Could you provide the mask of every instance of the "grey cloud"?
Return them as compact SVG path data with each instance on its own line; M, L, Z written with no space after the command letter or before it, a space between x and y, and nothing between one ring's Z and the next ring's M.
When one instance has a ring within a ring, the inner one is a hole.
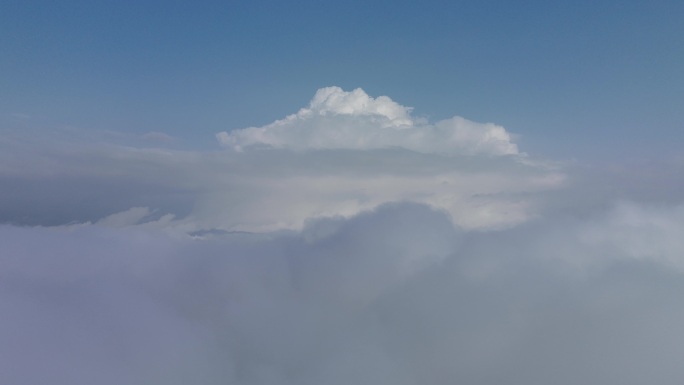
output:
M228 231L270 231L280 229L300 229L309 218L341 215L348 217L388 202L405 201L420 203L448 211L458 225L474 228L510 226L532 219L540 208L533 197L563 186L566 177L559 168L532 159L515 156L456 156L425 154L399 149L307 151L303 153L286 150L257 150L241 153L229 151L187 151L114 145L87 141L78 144L56 141L44 142L26 138L3 148L0 184L9 192L0 198L0 222L33 225L55 225L96 220L135 207L147 207L193 223L197 230L218 229Z
M264 384L380 384L600 383L607 384L676 383L684 374L678 359L684 352L682 334L684 281L681 270L670 270L669 259L632 249L619 235L638 238L657 228L653 215L681 227L680 207L671 213L634 205L642 231L632 232L619 207L585 220L554 218L504 230L468 233L454 227L446 214L416 204L394 204L350 218L310 221L303 231L268 234L224 234L196 241L137 226L115 228L89 224L55 228L0 227L2 277L0 281L2 381L15 384L129 383ZM667 236L659 239L662 253L679 260L680 238ZM604 235L600 244L586 237L587 232Z

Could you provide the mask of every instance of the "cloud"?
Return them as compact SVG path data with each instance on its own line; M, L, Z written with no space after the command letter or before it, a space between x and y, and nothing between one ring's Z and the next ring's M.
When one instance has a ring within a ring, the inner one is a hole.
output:
M684 231L684 206L658 205L645 206L627 202L619 202L609 216L588 225L582 236L584 241L594 246L603 248L606 254L618 254L640 260L655 261L670 268L684 272L684 243L679 240Z
M369 384L373 385L531 383L674 384L684 376L679 358L684 352L682 297L684 207L681 203L681 164L656 164L617 172L542 160L519 152L505 129L455 118L432 124L412 116L410 110L385 97L371 98L359 89L348 93L334 87L319 90L308 108L270 125L218 134L227 149L188 151L106 141L116 135L45 130L3 132L0 136L0 343L0 382L15 384L167 384L312 385Z
M579 383L636 384L655 379L661 383L674 383L684 374L678 359L684 351L681 329L684 314L678 305L684 292L681 270L668 270L669 260L680 259L681 237L663 237L659 253L632 247L621 240L649 241L665 221L681 228L681 206L661 210L632 204L629 216L622 205L579 222L556 218L512 228L486 232L465 232L455 227L444 213L416 204L391 204L353 217L310 221L303 231L277 234L226 234L197 241L134 225L121 227L90 225L50 228L1 226L0 231L2 275L0 282L0 355L0 372L7 383L26 384L48 381L53 384L100 383L292 384L451 384L455 382L486 384L505 380L513 384L544 383L574 384ZM599 242L586 238L586 233L601 234ZM641 232L630 231L637 222Z
M146 141L160 143L167 143L171 142L175 140L175 138L165 133L161 132L151 131L141 136L142 139Z
M151 214L150 209L146 207L134 207L125 211L113 214L110 215L97 221L97 224L108 226L120 227L138 224L145 218Z
M75 222L93 222L134 207L144 207L179 218L173 223L191 232L216 229L224 231L273 231L281 229L301 229L309 218L350 217L389 202L408 202L421 203L448 212L455 224L463 227L485 229L517 225L536 217L541 209L535 196L564 186L566 178L563 171L547 162L505 151L479 151L500 142L488 127L456 118L433 125L423 124L409 115L409 110L384 97L372 99L360 90L347 93L333 87L318 91L309 109L304 109L276 130L292 143L302 143L302 150L285 146L265 150L225 151L194 151L141 147L92 140L93 135L75 140L73 130L66 139L38 135L23 137L18 133L3 147L0 183L10 187L0 201L0 221L7 223L53 225ZM377 132L369 146L344 148L343 142L331 142L320 148L307 145L316 141L318 131L333 133L342 118L350 131L337 138L363 137L363 131ZM441 127L463 127L449 131L449 140L433 136ZM442 146L449 151L442 152L437 146Z
M297 113L262 127L254 127L218 133L217 137L224 146L240 151L252 147L262 146L297 150L346 149L362 150L392 148L402 148L427 154L454 154L502 156L519 154L518 148L507 131L503 127L489 123L483 124L456 117L431 124L410 115L411 108L403 106L383 95L377 98L369 97L360 87L348 93L337 86L318 89L308 108L303 108Z

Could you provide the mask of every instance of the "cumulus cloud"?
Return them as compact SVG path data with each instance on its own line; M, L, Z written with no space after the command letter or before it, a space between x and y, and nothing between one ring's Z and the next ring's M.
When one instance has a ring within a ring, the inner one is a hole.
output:
M181 226L192 231L218 229L225 231L272 231L282 229L301 229L309 218L342 216L349 217L389 202L407 202L422 203L449 213L455 224L468 228L498 228L523 223L537 216L541 208L534 196L563 186L567 178L559 167L519 154L503 128L456 118L430 125L410 116L410 110L385 97L371 98L359 89L349 93L332 87L319 90L308 108L264 129L237 130L220 134L218 138L256 138L251 133L264 132L264 137L282 138L284 145L262 142L276 147L261 151L241 140L243 151L188 151L107 143L102 141L23 137L4 146L4 168L0 167L0 177L5 185L14 186L0 201L0 218L12 223L54 225L73 222L91 222L134 207L145 207L175 216L186 221Z
M521 154L504 128L456 118L434 124L411 116L411 110L385 97L372 98L359 89L348 93L334 87L319 90L307 109L266 126L219 133L224 150L192 151L116 143L52 131L37 135L14 131L0 134L0 344L0 384L182 384L295 385L389 384L609 384L678 383L684 374L679 358L684 352L683 323L684 215L678 179L682 165L660 166L645 188L640 173L597 173Z
M454 154L481 154L495 156L519 154L518 148L507 131L502 127L491 123L483 124L456 117L431 124L411 116L411 108L400 105L387 96L371 97L359 88L347 93L338 87L327 87L318 90L307 108L303 108L296 113L262 127L251 127L217 134L218 139L224 146L239 150L261 146L299 150L324 149L349 149L366 150L398 147L423 153Z

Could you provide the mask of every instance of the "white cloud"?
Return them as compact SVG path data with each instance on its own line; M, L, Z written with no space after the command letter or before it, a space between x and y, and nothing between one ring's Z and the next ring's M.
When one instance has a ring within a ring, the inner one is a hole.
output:
M374 99L359 88L347 93L337 86L318 89L308 108L303 108L297 113L262 127L254 127L218 133L217 137L224 146L238 150L261 146L298 150L345 149L366 150L398 147L423 153L475 155L479 154L495 156L519 154L518 148L507 131L503 127L489 123L483 124L456 117L431 124L410 115L411 109L397 103L384 95Z
M244 151L188 151L115 145L95 133L81 138L78 130L65 135L55 131L0 133L0 220L13 225L0 225L0 382L15 384L163 384L314 385L363 384L377 385L530 383L674 384L684 376L679 358L684 354L682 295L684 210L681 201L681 165L644 170L632 168L619 175L563 167L520 154L504 129L456 118L433 124L412 117L410 110L385 97L371 98L360 90L349 92L329 88L320 90L308 108L272 125L220 134L227 145ZM642 200L613 204L616 197Z
M18 192L0 197L0 213L14 223L53 225L63 223L93 221L135 207L145 207L163 214L173 214L179 219L173 223L189 231L214 228L229 231L271 231L281 229L300 229L309 218L337 216L349 217L389 202L413 202L426 204L449 213L454 223L467 228L498 228L523 223L537 216L541 208L535 196L563 186L566 178L560 169L546 165L529 157L505 156L427 154L403 149L344 150L334 149L298 152L285 149L273 149L266 151L187 151L152 148L138 148L98 144L78 145L53 141L37 143L28 139L7 147L1 156L7 158L4 169L0 168L0 178ZM364 116L354 116L358 120L363 121Z
M151 213L150 209L146 207L134 207L125 211L113 214L110 215L97 221L97 224L105 226L120 227L128 226L137 224L141 222L144 218L148 217Z

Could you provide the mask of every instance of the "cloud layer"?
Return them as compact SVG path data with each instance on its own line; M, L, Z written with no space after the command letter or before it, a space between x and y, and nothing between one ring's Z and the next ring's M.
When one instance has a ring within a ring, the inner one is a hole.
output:
M136 207L144 207L183 218L182 228L189 231L219 229L225 231L272 231L282 229L301 229L310 218L343 216L349 217L389 202L408 202L421 203L448 212L455 224L467 228L495 228L515 225L536 217L542 209L534 196L563 186L566 177L559 168L520 153L503 127L473 122L457 117L432 124L411 116L409 109L384 96L372 98L360 89L347 93L336 86L317 90L308 108L265 127L218 133L219 141L230 148L225 151L187 151L150 147L146 137L136 145L117 145L88 138L71 139L23 136L20 132L3 146L6 167L0 171L5 184L17 186L17 194L10 193L0 201L0 216L13 223L28 224L57 224L91 221Z
M180 239L150 228L85 225L57 228L0 227L2 278L0 285L2 381L14 384L158 383L173 384L369 384L536 383L577 383L638 384L649 381L673 385L684 374L678 359L682 355L684 314L679 304L684 288L681 264L682 239L660 231L665 222L682 228L681 206L672 211L626 204L584 221L551 220L512 229L481 233L462 232L444 214L420 205L395 203L351 218L313 221L300 233L274 235L224 234L201 240ZM657 241L657 250L633 246Z

